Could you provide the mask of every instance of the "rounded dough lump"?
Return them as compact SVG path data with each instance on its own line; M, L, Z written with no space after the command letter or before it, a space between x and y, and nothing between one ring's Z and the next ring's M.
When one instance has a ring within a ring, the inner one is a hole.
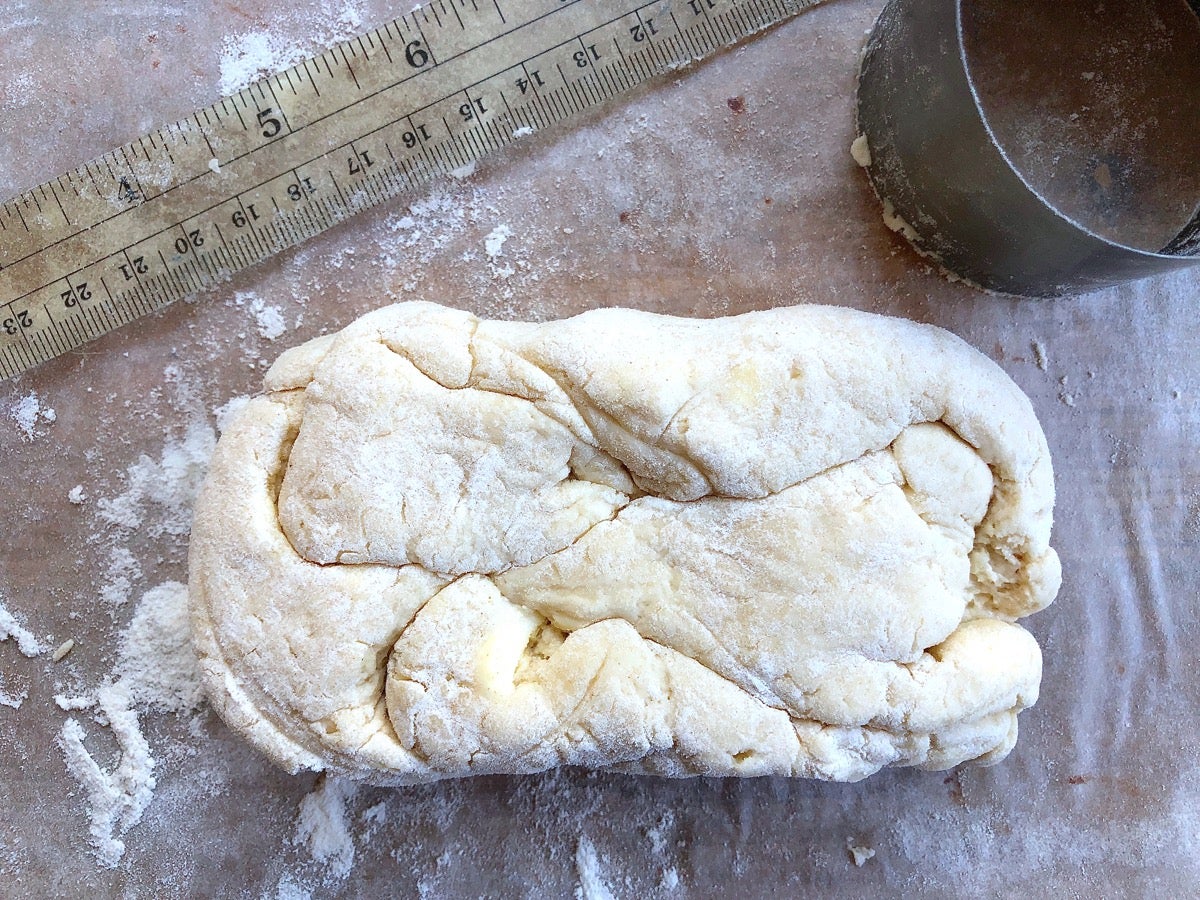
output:
M1041 672L1040 648L1016 620L1052 602L1061 578L1049 541L1054 494L1048 447L1028 400L999 368L957 338L936 328L839 308L797 307L698 321L611 308L543 324L490 321L429 303L405 303L370 313L341 332L285 352L219 442L195 515L190 554L192 628L209 696L225 720L287 770L327 770L379 784L406 784L481 773L526 773L569 764L666 775L784 775L855 781L891 764L937 768L1002 759L1016 742L1018 712L1036 702Z

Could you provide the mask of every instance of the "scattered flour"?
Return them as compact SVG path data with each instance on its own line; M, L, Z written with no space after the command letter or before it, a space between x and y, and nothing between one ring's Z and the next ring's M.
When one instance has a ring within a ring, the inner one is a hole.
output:
M97 690L97 702L119 746L120 754L117 764L109 771L102 770L85 746L86 733L76 718L69 718L63 726L59 739L68 771L83 788L87 796L92 843L101 865L114 868L124 854L125 846L121 836L139 821L152 796L155 785L154 762L148 745L140 729L136 712L131 709L131 698L120 684L111 684Z
M348 2L340 12L313 19L309 33L309 46L290 44L274 31L265 29L225 38L219 62L219 90L225 95L235 94L256 80L291 67L328 46L351 37L363 29L363 14L358 4Z
M23 703L28 698L28 691L24 690L18 694L9 693L0 683L0 706L16 709L20 709Z
M493 278L506 279L514 275L516 270L511 264L507 263L501 265L496 261L505 255L504 245L513 234L512 230L507 224L501 223L490 232L485 239L485 250Z
M1061 387L1058 398L1060 402L1073 409L1079 396L1078 392L1072 392L1068 386L1070 381L1069 376L1065 375L1058 380Z
M140 601L130 624L121 639L119 655L114 674L136 704L164 712L185 712L197 709L203 698L199 665L191 645L187 586L178 582L166 582L147 591Z
M125 855L125 834L140 822L156 791L156 754L143 733L139 717L149 711L182 714L199 709L203 698L199 669L191 644L186 585L170 580L144 592L137 603L131 620L117 640L117 658L109 675L97 689L55 694L54 703L69 714L87 711L103 730L92 736L83 716L66 718L58 738L68 772L83 787L92 845L100 865L114 868ZM111 610L126 604L144 572L136 550L147 542L161 547L164 537L184 538L190 529L192 507L216 442L216 435L201 406L202 382L174 364L163 372L171 407L187 415L189 423L182 437L167 439L157 460L143 454L126 472L122 494L96 500L97 535L112 538L105 575L98 593ZM71 502L84 501L82 485L67 495ZM106 754L115 742L117 753L111 765Z
M673 862L674 847L671 836L676 826L675 814L669 809L662 814L657 823L647 829L646 834L650 842L653 856L661 865L660 887L666 891L673 891L678 887L680 880L678 869Z
M142 527L146 507L153 506L159 514L144 527L151 538L167 534L179 536L189 533L192 505L201 484L216 441L216 435L207 421L196 419L189 426L182 440L168 440L158 461L144 455L127 471L125 492L115 498L98 500L100 519L110 524L130 531Z
M59 739L68 771L85 790L89 809L89 829L98 860L106 867L115 867L125 853L124 834L140 821L153 796L155 785L155 762L139 724L138 709L181 712L197 709L202 699L199 667L191 648L186 585L170 581L150 590L141 598L130 625L121 638L118 659L109 681L95 692L94 703L98 707L100 724L108 726L119 747L119 758L111 770L103 770L85 744L88 735L78 720L70 717L63 726ZM61 708L71 710L90 708L91 698L58 696L54 699Z
M363 811L360 817L362 821L366 824L366 830L365 837L369 838L377 829L386 824L388 819L386 802L380 802Z
M68 501L74 505L81 505L86 502L87 496L82 485L75 485L68 494Z
M267 340L272 341L284 334L288 329L281 308L276 305L270 305L254 292L235 292L232 302L235 307L248 309L254 320L258 335Z
M38 429L39 424L52 424L57 418L55 411L51 408L42 406L37 394L32 392L15 403L11 410L11 415L26 441L31 441L42 434Z
M503 255L503 248L505 243L512 235L512 229L506 224L500 224L494 228L491 232L485 239L485 250L489 258L495 258Z
M61 709L67 711L75 711L92 708L96 705L96 701L94 697L89 697L85 696L77 697L68 696L63 694L57 694L54 698L56 705Z
M36 638L28 629L22 626L0 601L0 643L11 639L15 641L20 652L27 657L36 657L48 651L50 647Z
M125 547L115 547L110 550L110 557L105 580L100 589L100 599L110 607L121 606L128 602L135 582L142 578L142 569L133 554Z
M356 795L359 789L357 784L347 779L323 775L314 790L301 800L295 833L292 840L293 845L305 846L314 860L328 867L329 874L340 881L348 876L353 868L355 853L355 842L350 830L346 806Z
M275 896L276 900L311 900L312 894L309 890L298 884L289 876L289 875L285 875L279 882Z
M575 859L579 880L575 895L580 900L613 900L613 895L603 878L597 853L590 839L585 835L580 838L577 848Z

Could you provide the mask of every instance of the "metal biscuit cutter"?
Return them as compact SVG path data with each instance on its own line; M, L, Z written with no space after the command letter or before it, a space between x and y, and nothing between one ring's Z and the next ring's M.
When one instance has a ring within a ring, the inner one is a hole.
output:
M859 153L892 226L905 234L920 252L980 287L1006 294L1043 297L1080 293L1200 263L1200 0L890 0L871 34L862 64L858 95Z

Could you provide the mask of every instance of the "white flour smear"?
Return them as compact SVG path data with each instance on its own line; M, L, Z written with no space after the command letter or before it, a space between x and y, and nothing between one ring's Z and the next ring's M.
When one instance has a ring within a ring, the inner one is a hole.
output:
M48 645L40 641L9 612L0 599L0 642L11 641L15 642L17 650L27 657L33 658L45 653L50 649ZM28 696L28 690L24 688L18 689L8 685L4 678L4 669L0 668L0 706L19 710Z
M350 829L347 804L353 800L359 789L354 782L331 776L322 776L314 790L301 801L292 844L306 847L314 860L327 868L328 872L334 879L341 880L347 877L353 869L355 857L355 841Z
M337 14L330 10L329 17L309 19L309 46L293 44L273 30L257 30L226 38L223 45L219 62L220 79L219 90L224 96L236 93L254 81L288 68L336 43L356 35L365 28L361 6L348 2Z
M580 900L613 900L613 894L604 880L598 855L591 840L585 835L580 838L577 848L575 860L580 883L575 893Z
M154 762L147 743L140 729L136 712L130 709L130 697L118 684L100 688L97 694L98 706L121 751L117 765L108 771L102 770L84 744L87 734L78 720L71 718L64 724L59 739L67 769L85 791L88 803L91 839L99 862L106 867L115 867L125 852L125 845L120 836L139 821L153 794L155 783L153 774Z
M149 590L138 603L133 619L120 640L119 655L110 680L95 692L99 723L108 727L119 748L119 759L111 769L103 769L85 743L88 735L80 721L70 717L63 726L59 739L68 771L84 789L88 800L89 829L98 860L106 867L116 866L126 850L122 836L140 821L153 796L155 759L139 725L139 710L182 712L197 709L202 699L198 665L191 648L187 611L187 587L177 582L168 582ZM87 698L76 698L65 705L82 706Z
M189 532L192 504L201 484L216 441L214 430L205 420L195 420L188 426L183 440L168 440L158 461L144 455L127 471L125 492L114 498L98 500L99 515L103 521L129 531L141 529L152 538L167 534L181 537ZM156 514L147 518L148 509L153 509Z
M120 606L128 602L134 583L142 578L141 566L127 547L115 547L110 550L106 579L100 589L100 599L109 606Z
M15 641L18 649L23 655L30 658L38 656L50 649L48 645L39 640L11 614L3 604L4 599L0 598L0 642L11 640Z
M109 734L96 737L78 717L67 718L58 737L68 771L85 792L91 842L100 865L115 868L125 854L125 834L139 823L156 790L155 752L143 732L139 718L149 712L187 713L199 708L203 698L198 665L191 646L186 584L170 580L144 591L127 626L117 639L117 659L102 686L75 696L59 695L54 699L61 709L71 712L92 709L94 722ZM130 599L147 563L134 553L149 537L151 548L163 538L185 538L190 529L191 511L217 437L206 417L196 411L199 386L177 367L169 366L162 375L177 407L188 412L190 422L182 438L168 438L157 460L143 454L126 472L124 492L96 501L97 539L112 539L105 576L97 592L102 603L111 609L118 608ZM116 761L106 767L102 762L115 741Z

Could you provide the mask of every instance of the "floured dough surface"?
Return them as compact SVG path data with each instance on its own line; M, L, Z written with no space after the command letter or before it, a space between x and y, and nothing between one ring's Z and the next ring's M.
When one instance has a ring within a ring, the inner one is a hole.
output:
M431 304L410 302L369 314L341 332L286 352L266 376L266 393L248 404L223 434L196 511L190 557L193 628L209 694L224 719L289 770L325 769L386 785L484 773L526 773L566 764L670 775L788 775L854 781L890 764L937 768L1002 759L1016 741L1017 713L1037 700L1040 648L1016 620L1049 604L1060 585L1059 561L1049 545L1054 485L1046 442L1027 399L1000 369L952 335L928 326L830 307L787 308L716 320L687 320L613 308L545 324L495 322Z

